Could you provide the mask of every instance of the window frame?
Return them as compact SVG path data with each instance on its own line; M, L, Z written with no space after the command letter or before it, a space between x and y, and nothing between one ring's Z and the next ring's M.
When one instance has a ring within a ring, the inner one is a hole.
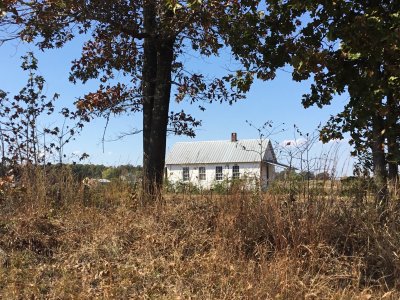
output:
M190 179L190 171L189 167L182 167L182 178L183 182L188 182Z
M206 180L206 168L203 166L202 166L198 168L198 177L200 181L202 181Z
M232 179L240 179L240 167L239 165L236 165L232 166Z
M223 167L221 166L216 166L215 169L215 180L218 181L222 181L223 179ZM217 171L220 170L220 172Z

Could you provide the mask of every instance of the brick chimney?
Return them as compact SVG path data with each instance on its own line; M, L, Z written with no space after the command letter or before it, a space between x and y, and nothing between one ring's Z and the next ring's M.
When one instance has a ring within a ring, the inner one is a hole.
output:
M231 133L231 142L237 142L237 134L238 133L235 132Z

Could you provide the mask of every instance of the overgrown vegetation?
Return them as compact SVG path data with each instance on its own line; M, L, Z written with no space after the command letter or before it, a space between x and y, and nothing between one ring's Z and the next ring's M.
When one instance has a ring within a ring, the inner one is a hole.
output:
M90 298L113 299L146 298L255 299L398 299L400 283L400 230L398 201L392 201L383 221L368 198L362 206L356 198L341 196L339 191L313 195L303 198L300 192L295 202L288 201L288 193L278 191L261 195L232 190L230 194L215 195L211 198L209 194L199 195L164 194L164 201L142 207L138 191L128 184L120 181L93 188L85 193L69 169L65 168L51 174L45 174L42 169L24 170L15 186L3 185L0 203L0 294L2 299L86 299Z

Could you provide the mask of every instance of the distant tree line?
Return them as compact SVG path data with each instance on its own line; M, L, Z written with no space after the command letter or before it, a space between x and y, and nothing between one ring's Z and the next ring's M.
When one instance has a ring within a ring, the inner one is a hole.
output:
M297 178L305 180L322 180L324 181L332 179L332 175L328 172L324 171L325 172L317 172L315 173L311 171L305 171L297 172L294 170L287 169L276 173L275 178L275 179L280 180L290 179Z
M72 164L68 166L70 166L73 174L79 181L87 177L92 178L102 178L111 180L116 179L121 179L129 181L137 181L141 177L142 173L142 166L135 166L128 164L114 167L112 166L108 166L92 164Z

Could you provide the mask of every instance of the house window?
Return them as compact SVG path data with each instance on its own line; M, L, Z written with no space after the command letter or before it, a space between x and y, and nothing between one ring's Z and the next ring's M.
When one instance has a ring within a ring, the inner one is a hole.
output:
M183 181L189 181L189 167L183 167Z
M222 170L222 166L217 166L216 169L216 173L215 178L217 181L221 181L223 179Z
M239 179L240 177L240 169L238 165L234 165L232 169L232 178L235 179Z
M206 180L206 174L205 167L199 167L198 171L199 173L199 180Z

